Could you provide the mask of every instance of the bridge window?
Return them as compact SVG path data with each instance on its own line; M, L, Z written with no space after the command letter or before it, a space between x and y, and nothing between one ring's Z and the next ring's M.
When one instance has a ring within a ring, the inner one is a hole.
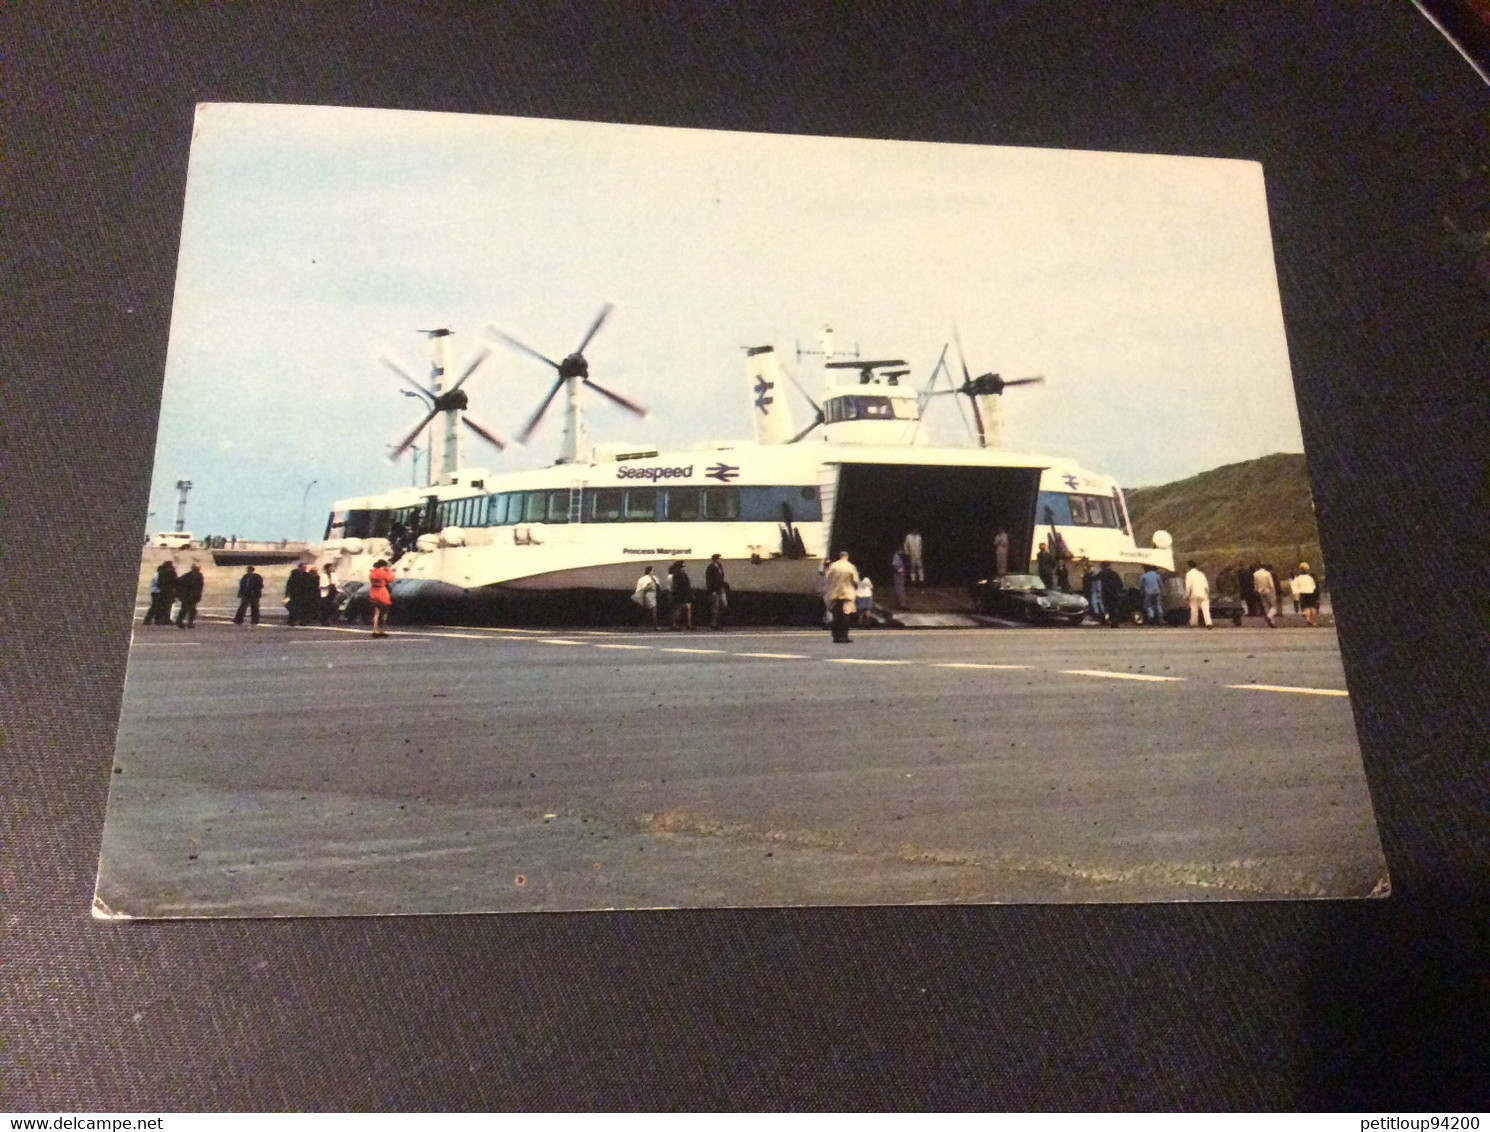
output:
M1070 498L1070 507L1072 515L1072 522L1076 525L1088 525L1087 510L1084 497L1073 494Z
M567 523L569 519L570 489L547 492L547 523Z

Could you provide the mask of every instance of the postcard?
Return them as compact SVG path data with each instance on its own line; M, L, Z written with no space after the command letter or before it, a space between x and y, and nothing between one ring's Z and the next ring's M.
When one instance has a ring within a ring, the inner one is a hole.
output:
M1368 795L1313 511L1273 257L1264 167L1241 160L760 134L349 108L203 104L195 117L149 514L143 517L136 611L93 910L98 919L480 913L568 910L1364 898L1391 890Z

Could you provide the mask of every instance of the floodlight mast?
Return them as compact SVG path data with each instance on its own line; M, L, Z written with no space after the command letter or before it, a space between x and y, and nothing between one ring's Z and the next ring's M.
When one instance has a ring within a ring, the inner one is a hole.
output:
M175 523L175 532L185 532L185 514L188 492L192 489L193 485L191 481L182 479L177 481L175 486L178 493L178 499Z

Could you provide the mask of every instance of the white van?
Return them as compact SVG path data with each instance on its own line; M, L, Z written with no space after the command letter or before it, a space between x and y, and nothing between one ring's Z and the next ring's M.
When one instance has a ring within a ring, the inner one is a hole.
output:
M177 550L190 548L195 540L191 532L182 531L158 532L151 537L150 545L155 548L161 548Z

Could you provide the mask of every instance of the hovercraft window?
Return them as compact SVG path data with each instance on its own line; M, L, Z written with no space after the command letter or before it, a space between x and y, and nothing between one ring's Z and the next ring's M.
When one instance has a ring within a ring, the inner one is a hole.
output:
M624 492L618 489L602 489L589 492L591 504L588 510L588 518L595 522L615 522L620 520L623 508Z
M648 522L655 521L657 517L658 490L654 488L630 488L625 491L625 521L637 521Z
M666 517L668 521L690 522L699 521L702 517L700 491L696 488L673 487L666 490Z

